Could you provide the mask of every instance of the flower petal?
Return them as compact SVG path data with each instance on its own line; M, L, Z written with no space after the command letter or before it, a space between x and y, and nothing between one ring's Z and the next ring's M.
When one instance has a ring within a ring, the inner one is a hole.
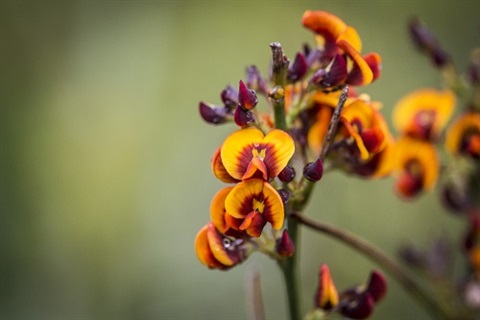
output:
M276 177L286 166L288 162L293 155L295 150L295 146L294 141L290 135L284 131L278 129L274 129L268 133L263 142L267 147L264 161L268 169L268 174L270 178Z
M239 181L231 176L226 170L224 165L223 164L221 157L220 150L221 152L221 147L219 147L215 152L211 160L211 167L212 171L217 178L223 182L228 183L235 183Z
M347 83L353 85L365 85L371 83L373 80L373 73L369 65L361 55L351 44L341 38L336 44L353 60L353 67L349 74L347 79Z
M254 127L249 127L247 128L238 130L229 136L225 141L221 149L221 158L226 170L234 179L241 180L250 162L253 157L252 150L256 144L260 144L264 137L263 132Z
M311 30L317 34L322 36L328 40L335 40L346 30L347 26L341 19L334 15L330 13L323 11L313 11L307 10L304 14L302 18L302 22L303 26Z
M208 225L205 225L197 234L195 240L195 249L197 257L201 263L210 268L216 268L223 269L226 267L218 261L213 255L208 242L208 235L207 237L208 229Z
M455 104L455 98L454 93L448 90L444 91L438 91L434 89L422 89L413 92L405 96L400 100L396 104L393 111L393 123L396 129L401 133L407 134L422 139L429 140L436 137L441 131L452 114ZM425 137L425 132L429 135Z
M472 112L467 112L458 117L449 128L446 135L445 147L450 153L455 154L467 153L470 154L480 156L480 151L478 144L475 148L475 140L471 140L476 136L477 141L480 134L480 113Z

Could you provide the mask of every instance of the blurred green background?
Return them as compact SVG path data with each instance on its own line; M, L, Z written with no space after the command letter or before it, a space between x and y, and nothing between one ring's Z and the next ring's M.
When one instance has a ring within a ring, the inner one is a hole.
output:
M256 63L265 75L270 59L269 42L279 41L291 58L305 41L314 44L311 34L301 26L301 16L306 9L329 10L357 29L364 43L364 52L376 51L383 56L383 76L375 83L361 90L384 103L385 116L389 118L393 104L406 92L424 86L442 87L438 75L427 60L415 51L406 33L406 22L411 15L417 15L432 27L461 70L465 69L471 48L479 45L479 3L474 1L168 1L75 1L0 2L1 114L1 165L0 318L11 319L247 319L245 278L253 269L260 272L268 319L286 318L287 310L282 277L274 261L257 253L240 266L226 272L208 270L197 261L192 245L197 231L207 222L211 196L223 185L211 175L209 161L214 150L235 127L231 126L212 127L202 122L197 110L199 100L220 103L219 94L226 84L237 84L248 64ZM464 226L459 219L445 213L433 193L408 204L400 201L392 192L392 180L366 181L336 173L327 175L317 187L307 214L365 236L393 255L398 245L408 240L426 246L431 238L445 231L455 242ZM371 269L377 267L349 248L308 230L303 230L301 268L304 310L311 308L320 263L328 262L339 290L365 281ZM428 317L390 277L390 293L377 309L373 319L424 319Z

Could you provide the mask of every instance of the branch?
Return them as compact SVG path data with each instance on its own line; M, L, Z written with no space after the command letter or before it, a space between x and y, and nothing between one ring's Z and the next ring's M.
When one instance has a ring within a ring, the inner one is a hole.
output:
M296 213L292 213L291 218L296 220L300 223L310 228L328 235L355 249L377 264L400 283L403 287L423 304L435 319L450 319L454 318L445 308L442 304L432 298L432 295L425 291L401 266L391 259L377 247L356 235L327 224L319 222Z

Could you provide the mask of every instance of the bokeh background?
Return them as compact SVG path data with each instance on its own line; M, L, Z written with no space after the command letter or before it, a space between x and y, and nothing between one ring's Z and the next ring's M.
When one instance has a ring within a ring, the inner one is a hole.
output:
M210 155L234 127L230 126L213 127L201 122L197 109L199 100L220 103L219 94L226 84L237 84L247 65L254 63L266 74L270 57L269 42L280 41L289 57L293 57L304 42L314 43L311 34L301 26L300 19L306 9L329 10L357 29L364 43L364 52L377 51L383 56L383 74L379 81L361 90L384 104L384 114L389 118L393 104L405 93L422 86L441 87L438 73L425 58L415 51L406 33L406 23L413 14L427 22L463 71L472 48L479 45L479 3L475 1L289 1L75 1L64 3L57 1L0 1L1 149L0 318L12 319L247 319L245 278L253 270L260 272L268 319L286 319L287 309L282 277L274 261L257 253L241 265L227 272L206 270L196 259L192 244L197 231L207 222L210 199L222 185L210 172ZM426 246L431 238L443 233L456 241L464 225L440 206L435 191L407 204L392 193L392 180L367 181L333 172L318 184L307 214L364 236L394 256L398 244L411 242ZM327 261L339 289L363 282L375 265L345 246L308 230L303 230L301 268L304 310L311 308L319 264ZM415 302L389 277L390 293L377 309L373 319L428 319Z

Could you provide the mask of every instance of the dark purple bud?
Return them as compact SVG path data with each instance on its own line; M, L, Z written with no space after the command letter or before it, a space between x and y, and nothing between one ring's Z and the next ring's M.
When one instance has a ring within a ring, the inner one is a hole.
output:
M315 161L307 164L304 168L303 174L305 178L313 182L317 182L318 181L322 178L323 172L323 164L321 159L318 159Z
M409 29L411 37L416 46L420 49L425 50L431 52L438 47L438 42L436 38L429 28L420 20L415 17L410 20L409 25Z
M233 87L229 85L221 92L221 99L225 106L227 108L230 110L234 110L235 108L238 104L238 91Z
M376 271L372 271L370 277L366 290L372 297L375 302L377 302L383 298L386 295L387 291L387 283L384 277L380 272Z
M210 106L203 102L199 102L199 111L202 118L207 122L213 124L220 124L225 122L229 120L230 119L226 116L228 115L228 111L226 108L222 107Z
M317 86L324 88L328 88L335 87L345 82L347 78L347 66L345 57L337 53L326 69L320 69L313 75L311 79L311 83Z
M267 85L265 80L261 75L258 69L255 65L252 65L246 68L246 83L247 87L257 91L263 94L267 94Z
M450 63L450 56L443 49L440 45L432 31L421 21L417 18L412 18L409 24L409 28L411 37L416 46L427 54L435 65L440 68Z
M351 294L348 300L344 300L341 295L340 299L339 312L346 317L353 319L364 319L368 317L372 314L374 307L375 302L372 296L368 292L364 292L359 294Z
M283 203L285 204L287 203L290 196L290 195L289 191L284 189L279 189L281 190L277 190L277 191L279 194L281 198Z
M276 240L276 250L278 254L284 257L290 257L293 255L294 251L294 244L288 233L286 229L284 229L282 235L282 237Z
M404 262L410 266L416 267L425 270L427 265L426 256L423 252L411 245L405 245L399 249L399 256Z
M278 178L283 182L288 183L293 180L293 179L295 176L295 170L292 166L288 165L278 174Z
M443 205L448 209L453 212L462 213L466 212L469 206L469 200L466 191L450 183L444 185L441 197Z
M306 73L308 69L307 61L306 60L305 56L301 53L297 53L297 54L292 64L289 66L287 74L287 80L294 82L302 79Z
M254 122L255 120L252 112L248 110L246 110L239 105L238 105L235 110L234 115L234 120L237 125L243 128Z
M239 103L244 109L249 110L255 107L258 101L257 97L254 90L251 90L247 88L247 87L242 80L240 80L239 85L239 92L238 97Z

